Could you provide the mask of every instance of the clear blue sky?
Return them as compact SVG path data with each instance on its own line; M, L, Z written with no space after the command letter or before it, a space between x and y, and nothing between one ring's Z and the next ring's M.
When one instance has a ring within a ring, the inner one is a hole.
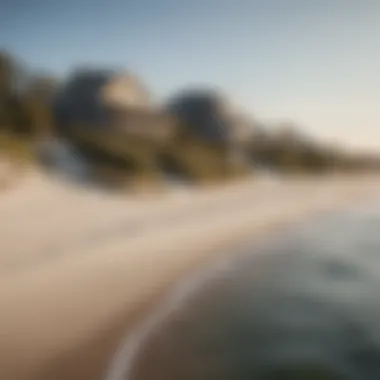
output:
M250 113L263 120L293 119L310 132L325 138L337 138L357 147L380 147L380 0L102 0L0 0L0 46L9 49L36 69L44 69L60 74L66 73L72 66L89 62L104 65L130 68L142 76L160 100L190 83L219 85Z

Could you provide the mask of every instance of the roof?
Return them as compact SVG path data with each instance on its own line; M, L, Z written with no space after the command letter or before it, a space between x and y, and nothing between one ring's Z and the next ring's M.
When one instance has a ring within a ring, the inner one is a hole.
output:
M112 107L122 107L145 108L149 108L151 101L148 89L140 82L136 76L128 73L122 73L120 74L116 74L109 78L108 82L104 84L100 91L100 97L104 103Z
M94 103L101 104L105 106L129 108L132 107L149 107L150 103L150 95L148 90L144 84L133 74L126 72L119 72L107 69L80 69L73 72L67 80L62 90L61 98L72 103L77 103L86 100L92 99Z

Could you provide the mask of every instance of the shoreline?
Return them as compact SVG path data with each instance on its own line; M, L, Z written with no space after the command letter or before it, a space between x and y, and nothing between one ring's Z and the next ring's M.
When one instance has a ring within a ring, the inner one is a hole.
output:
M228 254L229 248L225 249L226 253L214 261L209 262L204 266L195 271L195 273L188 274L177 283L167 294L163 296L159 306L153 309L152 313L147 316L131 331L126 332L117 349L111 359L105 375L101 380L129 380L135 359L138 354L140 348L149 338L150 334L154 334L159 332L161 323L173 312L179 308L185 303L201 289L203 285L208 284L217 276L225 271L230 272L234 266L239 265L239 260L247 256L247 251L251 246L260 248L261 244L266 243L271 236L286 233L299 227L299 223L304 219L307 223L327 217L331 212L333 216L347 210L347 206L318 211L308 216L282 224L280 223L276 228L275 224L260 236L253 237L249 240L236 241L234 247L235 255ZM358 206L356 203L350 206Z
M140 211L143 218L151 215L155 206L158 219L138 235L124 236L122 231L113 236L112 241L103 240L95 246L85 247L81 246L60 257L41 262L38 266L26 267L12 275L0 277L0 305L8 305L2 316L0 352L2 377L17 380L74 379L89 380L102 379L110 357L126 333L139 325L140 319L154 309L153 304L162 304L162 300L172 287L199 270L223 259L230 249L236 252L240 247L263 234L269 234L283 227L317 215L346 208L354 204L379 199L380 179L360 177L361 184L357 179L327 179L318 181L299 181L283 184L271 183L260 188L255 182L228 186L224 193L214 189L189 198L178 196L179 201L172 201L177 212L195 209L195 203L200 211L211 198L218 198L214 206L222 208L219 213L214 210L210 215L195 212L195 217L182 220L175 216L165 225L160 224L160 217L169 211L160 205L164 200L151 203L141 209L131 200L122 203L135 204L134 214L128 209L134 219ZM121 207L117 201L106 202L100 209L100 214L109 207ZM95 205L100 202L96 195L90 205ZM227 209L230 215L222 219ZM112 214L117 221L120 215ZM255 194L254 187L261 189Z

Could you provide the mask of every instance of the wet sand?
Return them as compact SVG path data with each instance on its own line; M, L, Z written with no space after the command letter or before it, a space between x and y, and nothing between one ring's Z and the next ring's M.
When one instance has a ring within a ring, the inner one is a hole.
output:
M41 178L34 178L21 189L15 190L0 199L0 213L2 217L0 232L1 271L0 290L1 323L0 328L0 378L16 380L99 380L103 378L111 356L126 331L132 331L178 281L210 263L231 254L244 242L309 216L345 207L354 203L376 198L380 189L380 179L362 176L361 178L327 178L318 180L252 181L206 190L183 190L164 195L135 199L81 191Z

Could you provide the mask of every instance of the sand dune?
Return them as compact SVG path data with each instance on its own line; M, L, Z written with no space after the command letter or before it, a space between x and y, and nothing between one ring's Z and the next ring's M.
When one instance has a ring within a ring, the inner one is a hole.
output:
M19 187L0 196L0 378L16 380L42 379L99 380L103 378L109 360L124 332L136 325L176 282L208 263L232 252L237 246L253 236L316 213L338 208L379 196L380 179L367 176L353 178L331 177L317 180L295 179L284 181L259 179L208 189L174 189L162 194L139 197L110 195L100 191L81 189L58 180L48 179L45 175L34 173L24 180Z

